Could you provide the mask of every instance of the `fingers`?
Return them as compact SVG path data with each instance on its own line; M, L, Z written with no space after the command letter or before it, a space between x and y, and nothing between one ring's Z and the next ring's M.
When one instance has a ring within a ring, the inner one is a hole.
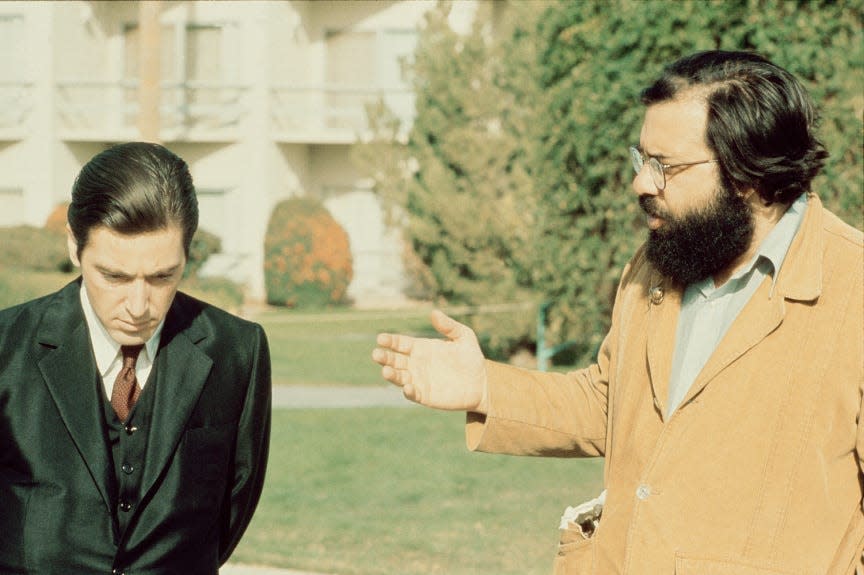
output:
M376 342L380 347L390 349L403 354L410 354L413 347L414 339L413 337L397 334L381 333L376 337Z
M435 310L430 314L430 319L433 327L442 335L451 340L455 340L464 337L468 337L473 334L473 331L465 325L458 322L449 316L439 310Z
M381 372L383 378L393 384L403 388L412 386L412 380L410 372L408 370L400 369L396 369L390 366L383 366Z
M393 368L399 370L407 369L409 359L407 355L401 354L388 349L379 348L375 348L372 353L372 359L381 365Z
M416 389L413 385L409 383L402 387L402 392L404 397L412 402L421 403L421 399L420 395Z

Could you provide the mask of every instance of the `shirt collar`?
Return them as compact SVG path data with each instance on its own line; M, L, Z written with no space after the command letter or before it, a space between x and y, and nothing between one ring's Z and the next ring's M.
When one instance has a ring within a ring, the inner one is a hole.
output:
M735 291L737 287L746 276L757 269L764 275L772 275L772 293L781 266L802 221L807 207L807 194L801 194L789 207L762 242L758 250L748 264L740 269L720 288L715 288L713 277L710 276L696 283L692 287L706 297Z
M81 303L90 334L91 344L99 373L104 377L119 354L120 346L110 335L95 313L86 290L85 285L82 281L80 292ZM156 354L162 330L165 322L164 317L152 335L146 343L143 351L151 362Z
M777 275L800 225L803 220L804 214L807 208L807 199L806 194L801 194L790 206L762 243L755 259L764 258L768 260L773 268L773 282L776 283Z

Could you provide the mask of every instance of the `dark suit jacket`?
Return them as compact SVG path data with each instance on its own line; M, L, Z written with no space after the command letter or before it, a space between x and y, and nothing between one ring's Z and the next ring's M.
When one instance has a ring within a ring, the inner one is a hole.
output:
M104 400L79 296L80 278L56 293L0 312L0 574L77 575L122 572L132 575L215 574L239 541L251 518L262 489L269 442L271 386L268 344L262 328L178 292L167 316L154 366L155 385L144 390L155 394L138 503L126 531L119 532L116 518L117 486L101 412Z

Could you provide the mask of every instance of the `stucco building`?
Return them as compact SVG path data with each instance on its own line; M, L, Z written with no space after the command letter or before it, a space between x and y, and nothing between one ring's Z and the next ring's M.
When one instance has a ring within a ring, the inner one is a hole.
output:
M209 263L209 272L227 275L245 284L252 298L263 297L263 237L273 204L294 194L319 196L349 234L356 273L348 294L358 300L400 298L403 284L399 234L387 227L375 195L352 164L350 150L367 127L365 105L380 98L410 126L414 100L403 64L411 59L424 13L435 5L425 0L391 1L309 1L175 2L155 3L157 35L138 23L147 6L137 2L0 2L0 130L0 225L41 224L57 204L68 200L73 179L85 161L113 142L156 138L188 161L199 192L202 228L221 237L224 253ZM141 135L142 57L157 55L158 111L156 137ZM473 1L457 2L452 17L455 26L465 26L473 12ZM148 35L150 51L138 52L143 36Z

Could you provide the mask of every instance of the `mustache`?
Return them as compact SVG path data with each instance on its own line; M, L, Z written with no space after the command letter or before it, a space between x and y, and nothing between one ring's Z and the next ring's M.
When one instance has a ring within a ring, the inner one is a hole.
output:
M640 207L647 215L664 219L669 219L669 216L666 211L659 206L656 196L643 195L638 198Z

